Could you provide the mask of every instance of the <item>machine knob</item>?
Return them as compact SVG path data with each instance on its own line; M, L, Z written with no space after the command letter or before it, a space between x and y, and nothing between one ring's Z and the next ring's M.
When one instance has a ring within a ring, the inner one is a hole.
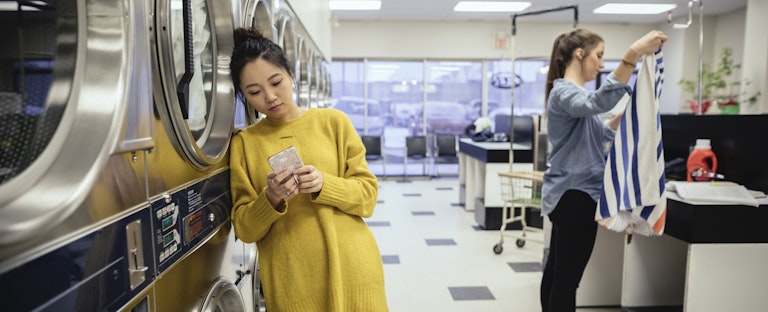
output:
M215 215L214 213L209 213L208 218L210 222L214 222L216 220Z

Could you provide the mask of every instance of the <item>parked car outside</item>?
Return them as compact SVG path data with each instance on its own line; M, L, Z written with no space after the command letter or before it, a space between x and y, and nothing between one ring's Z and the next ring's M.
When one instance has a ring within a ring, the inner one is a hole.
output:
M480 117L482 113L482 99L474 99L469 101L466 118L473 121ZM500 106L498 102L489 99L488 104L487 112L489 113L499 108Z
M346 96L338 99L333 107L346 113L360 136L366 134L365 129L367 125L367 135L380 136L382 135L384 126L384 121L379 101L371 99L367 100L368 107L367 116L364 106L365 100L361 97L354 97Z
M428 101L426 104L426 127L428 133L437 134L453 134L460 135L464 133L464 129L473 121L466 118L466 109L464 105L454 102L446 102ZM420 132L420 122L419 127L416 132Z

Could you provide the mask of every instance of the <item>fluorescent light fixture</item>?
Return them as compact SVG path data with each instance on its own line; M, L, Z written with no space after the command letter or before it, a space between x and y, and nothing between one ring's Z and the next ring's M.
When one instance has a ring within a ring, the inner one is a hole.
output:
M381 1L370 1L362 0L358 1L350 0L330 0L330 10L380 10L381 6Z
M18 5L16 1L12 2L0 2L0 11L17 11L18 7ZM39 11L41 10L37 8L32 6L22 5L21 8L22 11Z
M453 9L456 12L518 12L527 8L532 4L529 2L510 2L490 1L486 2L482 1L459 1Z
M629 3L608 3L593 10L593 13L598 14L658 14L667 12L677 7L677 4L663 4Z

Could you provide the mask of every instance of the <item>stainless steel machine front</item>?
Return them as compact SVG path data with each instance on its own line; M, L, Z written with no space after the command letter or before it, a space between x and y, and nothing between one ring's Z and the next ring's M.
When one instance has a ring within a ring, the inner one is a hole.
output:
M38 1L14 1L17 11L0 11L0 32L5 40L0 56L0 165L0 292L4 297L3 311L263 311L265 300L261 297L256 245L243 243L235 236L230 222L229 159L228 148L231 134L258 121L258 113L236 100L229 75L229 61L233 46L232 29L242 26L256 26L285 49L298 74L305 70L306 86L305 106L318 107L330 85L329 76L322 71L323 58L286 1L259 0L138 0L126 1L94 0L46 0ZM302 63L298 57L300 35L306 60ZM299 64L313 64L302 69Z

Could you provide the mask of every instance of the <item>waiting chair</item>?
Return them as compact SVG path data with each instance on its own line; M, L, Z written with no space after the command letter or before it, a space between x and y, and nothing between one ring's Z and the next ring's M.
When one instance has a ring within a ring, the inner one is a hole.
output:
M439 165L440 163L451 164L458 164L458 156L457 139L456 135L435 135L435 153L434 157L435 167L435 175L440 177ZM455 174L458 175L458 170Z
M406 142L404 157L404 175L407 176L408 174L408 160L420 160L422 163L422 175L427 175L427 162L430 158L429 148L428 141L426 136L410 136L405 138Z
M374 163L382 163L382 168L383 176L386 176L386 155L383 151L382 146L382 136L372 136L362 135L361 138L366 149L366 160L369 164Z

